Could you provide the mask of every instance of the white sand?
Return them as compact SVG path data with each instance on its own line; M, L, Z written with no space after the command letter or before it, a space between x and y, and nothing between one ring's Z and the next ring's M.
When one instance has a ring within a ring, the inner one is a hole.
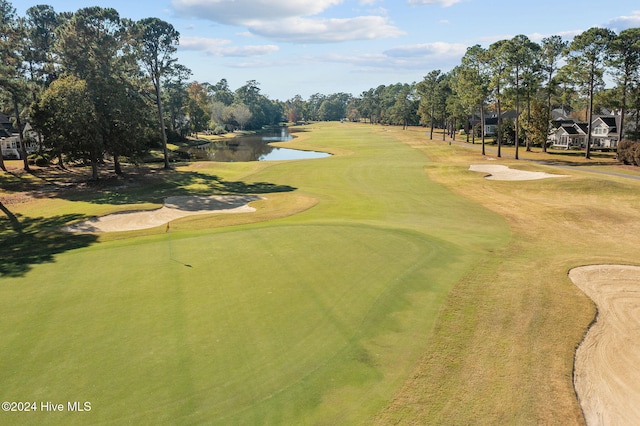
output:
M596 303L598 311L597 320L589 330L576 352L574 374L574 385L588 425L640 425L640 266L595 265L576 268L570 271L569 275L573 282L581 289Z
M218 213L242 213L256 211L248 205L249 202L261 199L261 197L253 196L173 196L165 199L164 207L156 210L118 213L104 216L78 223L65 228L68 232L111 232L137 230L151 228L166 224L175 219L195 215Z
M484 165L471 165L469 170L479 172L488 173L489 175L485 179L494 180L506 180L515 181L532 180L561 177L565 177L568 175L559 175L542 172L534 172L512 169L503 165L486 164Z

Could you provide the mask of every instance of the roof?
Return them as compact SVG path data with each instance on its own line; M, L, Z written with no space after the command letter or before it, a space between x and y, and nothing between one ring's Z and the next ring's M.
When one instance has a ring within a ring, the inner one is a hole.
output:
M617 126L617 117L613 116L600 116L596 118L599 119L606 125L611 128L616 128Z
M552 126L556 128L556 129L562 126L568 125L572 125L576 123L576 121L572 119L556 119L558 120L554 120L551 122Z
M558 131L564 131L566 134L574 136L577 135L586 135L587 127L586 129L586 124L582 123L565 123L558 127Z
M567 119L568 114L561 108L556 108L551 111L551 115L553 120L563 120Z

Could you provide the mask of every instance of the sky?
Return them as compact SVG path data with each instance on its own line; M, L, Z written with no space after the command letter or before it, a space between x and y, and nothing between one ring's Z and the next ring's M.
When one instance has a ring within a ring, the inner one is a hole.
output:
M170 23L181 35L177 54L178 62L192 70L192 80L214 84L224 78L233 91L251 80L258 81L261 93L272 99L287 100L299 95L306 99L314 93L328 94L343 92L357 96L368 89L383 85L418 82L432 70L448 71L459 63L467 48L476 44L487 47L493 42L522 34L537 42L550 35L560 35L568 40L591 27L607 27L617 32L632 27L640 27L640 2L633 0L594 1L442 0L88 0L9 0L21 17L29 7L39 4L49 4L58 12L67 12L90 6L111 7L117 10L121 18L138 19L155 17Z

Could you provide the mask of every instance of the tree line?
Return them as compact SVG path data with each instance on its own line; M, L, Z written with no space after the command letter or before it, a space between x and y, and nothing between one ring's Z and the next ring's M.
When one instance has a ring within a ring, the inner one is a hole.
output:
M273 100L261 93L259 82L252 80L233 91L224 77L216 83L190 81L192 71L177 62L176 53L180 35L172 25L157 18L147 18L136 22L122 17L112 8L89 7L73 12L57 13L50 5L31 6L21 18L8 0L0 0L0 103L2 111L11 112L15 128L20 129L29 121L37 131L39 149L57 160L61 166L70 161L82 161L91 165L94 178L98 177L98 165L108 156L113 159L115 173L121 173L120 160L138 161L152 148L162 148L164 167L169 167L170 156L167 145L172 139L203 131L219 133L237 129L256 129L286 120L293 122L345 120L404 126L421 125L431 127L445 129L453 137L462 129L468 137L481 137L484 151L484 133L481 129L488 112L498 117L496 140L499 157L503 143L515 143L517 158L519 146L540 146L545 150L552 110L558 107L591 125L593 115L608 109L618 111L628 139L637 140L640 134L640 29L634 28L615 33L605 28L591 28L568 42L557 36L548 37L537 43L522 35L493 43L487 48L477 45L468 48L459 65L447 72L432 70L420 82L380 85L355 96L348 93L314 94L305 100L299 95L285 101ZM19 133L24 169L29 169L22 132ZM515 119L502 120L502 111L515 110ZM589 128L586 152L589 157L591 132ZM614 83L613 87L605 87L606 77ZM0 168L6 168L0 151ZM635 126L625 126L629 117Z
M121 173L121 157L136 161L152 148L162 148L165 168L169 168L168 140L187 133L203 131L212 127L220 129L241 128L256 129L281 122L283 115L283 106L281 102L271 100L260 92L259 83L253 80L232 92L224 78L215 84L190 82L191 70L177 62L176 53L180 35L171 24L156 18L148 18L137 21L121 18L114 8L89 7L73 12L58 13L49 5L40 5L29 8L24 16L18 16L10 1L0 0L0 104L3 111L10 111L16 129L22 129L27 121L36 129L40 151L57 158L60 166L69 161L82 161L91 165L93 177L98 178L98 167L107 155L113 159L115 173ZM30 170L22 132L18 131L24 168ZM0 150L0 169L6 169Z
M432 70L419 83L383 85L364 91L359 97L345 97L337 108L341 116L351 120L363 120L375 123L407 126L418 124L431 127L431 138L435 127L446 129L454 138L457 130L464 130L468 137L482 136L484 154L484 133L482 125L488 112L495 114L498 120L496 140L500 157L502 144L506 142L515 144L516 159L522 143L529 151L534 144L546 150L553 110L559 108L589 125L586 157L590 156L592 115L615 110L620 116L621 139L639 140L640 131L640 28L632 28L616 33L606 28L591 28L576 36L569 42L556 35L545 38L537 43L522 35L492 43L487 49L477 45L468 48L460 63L449 72ZM290 118L323 119L316 112L318 106L329 102L333 98L314 94L306 103L297 97L284 103ZM515 120L501 120L505 110L515 110ZM629 129L625 120L630 116L634 122L633 128ZM607 77L614 83L613 87L606 88L605 81ZM470 128L476 122L477 129Z

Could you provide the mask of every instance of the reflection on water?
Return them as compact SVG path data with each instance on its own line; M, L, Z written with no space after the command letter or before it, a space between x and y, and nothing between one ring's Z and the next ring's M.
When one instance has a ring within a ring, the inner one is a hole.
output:
M244 136L226 140L218 141L188 149L187 151L192 159L198 161L237 162L258 161L291 160L321 158L330 156L330 154L320 152L306 151L284 148L278 148L268 144L272 142L280 142L292 140L288 127L281 127L272 131L265 132L255 135Z

